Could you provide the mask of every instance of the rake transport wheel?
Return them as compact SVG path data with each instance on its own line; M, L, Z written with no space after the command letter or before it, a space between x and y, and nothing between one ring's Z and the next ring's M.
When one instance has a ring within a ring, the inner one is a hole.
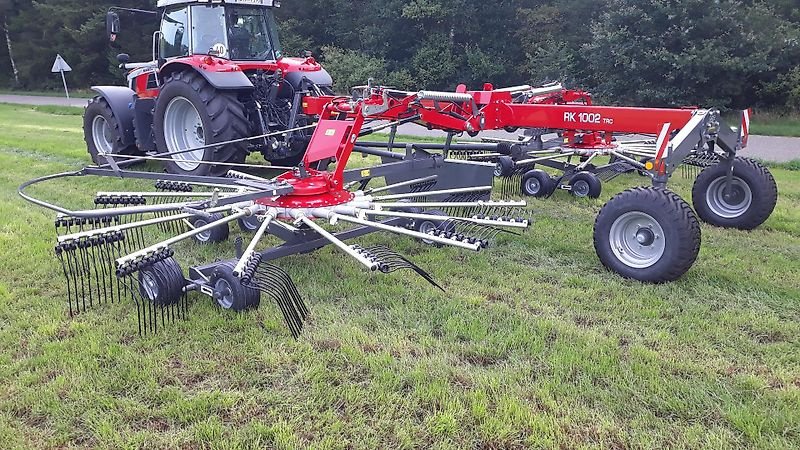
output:
M601 261L606 268L625 277L645 282L658 283L673 281L679 278L689 270L697 258L701 242L701 232L698 220L688 203L671 191L665 189L640 187L627 190L611 199L601 210L597 217L594 228L594 246Z
M101 154L115 154L132 155L140 153L135 145L126 147L122 143L122 133L121 126L108 103L104 98L97 96L90 101L85 110L84 117L84 136L89 154L95 164L100 165L108 163Z
M229 141L249 137L249 123L245 115L245 107L238 99L236 93L217 90L199 74L192 70L180 71L168 77L161 91L154 112L154 128L157 145L160 153L183 151L216 143ZM231 168L226 166L215 166L201 162L243 163L248 153L246 141L219 147L196 150L169 156L171 160L165 163L165 167L169 173L203 176L222 176Z
M195 239L202 244L206 244L224 242L229 238L230 228L228 223L225 223L195 235ZM225 217L220 213L215 213L207 217L199 216L195 216L190 221L193 228L199 228L223 219Z
M524 174L521 183L521 190L524 195L539 198L546 197L552 194L556 188L556 183L547 172L539 169L534 169Z
M138 277L139 289L142 298L147 300L157 306L166 306L175 304L179 302L183 294L183 289L186 283L179 265L174 258L167 258L139 271Z
M692 192L693 205L698 216L704 221L715 226L748 230L755 229L766 221L775 209L778 196L777 185L770 171L759 163L748 158L735 158L733 162L733 176L729 186L727 182L728 175L725 163L720 163L703 170L695 181Z
M576 174L570 179L569 183L572 195L579 198L587 198L595 199L599 198L602 192L602 182L596 174L590 172L584 171Z
M213 290L213 296L218 305L224 309L239 312L258 307L260 303L260 291L244 286L239 278L233 275L234 264L227 262L216 267L210 279L210 285Z

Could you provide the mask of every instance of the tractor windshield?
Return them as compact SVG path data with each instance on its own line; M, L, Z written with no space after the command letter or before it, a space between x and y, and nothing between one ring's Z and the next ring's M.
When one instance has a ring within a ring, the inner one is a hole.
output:
M270 9L242 6L198 5L192 7L192 24L193 50L195 54L212 54L220 57L243 61L255 61L274 60L280 58L280 50L274 17Z

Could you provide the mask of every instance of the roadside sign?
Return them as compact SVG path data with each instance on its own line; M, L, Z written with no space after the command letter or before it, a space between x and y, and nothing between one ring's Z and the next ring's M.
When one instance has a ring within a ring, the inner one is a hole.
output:
M54 64L51 70L54 73L60 73L61 75L64 86L67 99L70 98L65 76L65 72L70 72L73 70L69 65L63 58L60 54L57 54Z
M66 72L71 72L72 69L59 53L55 61L52 69L51 69L53 73Z

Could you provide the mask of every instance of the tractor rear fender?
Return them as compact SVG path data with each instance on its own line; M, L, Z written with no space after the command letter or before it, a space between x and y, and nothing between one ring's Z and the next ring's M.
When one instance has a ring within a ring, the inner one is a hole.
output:
M135 92L127 87L113 86L94 86L91 89L100 95L109 105L121 128L122 146L131 146L136 144L134 129L134 106L136 99Z
M302 89L302 85L304 79L318 86L332 86L333 82L332 78L326 70L322 69L321 70L312 72L289 72L284 75L285 79L297 89Z
M175 72L190 70L196 71L204 77L208 83L219 90L248 90L255 87L243 71L229 71L207 70L200 65L195 65L196 61L193 57L192 59L182 59L169 62L162 67L160 71L160 75L162 82ZM217 68L223 69L222 66Z

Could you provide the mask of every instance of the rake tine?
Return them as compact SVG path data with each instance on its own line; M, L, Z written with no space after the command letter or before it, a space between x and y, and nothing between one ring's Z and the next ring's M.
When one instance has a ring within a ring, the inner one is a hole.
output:
M63 255L64 250L60 244L55 247L55 252L61 264L64 275L66 279L67 285L67 291L69 310L70 317L73 316L71 288L70 279Z
M298 337L303 327L303 315L298 311L293 299L289 283L281 277L281 270L274 265L268 264L266 268L268 276L277 282L273 287L277 289L277 293L272 295L278 302L283 303L287 313L287 317L294 323L295 337Z

